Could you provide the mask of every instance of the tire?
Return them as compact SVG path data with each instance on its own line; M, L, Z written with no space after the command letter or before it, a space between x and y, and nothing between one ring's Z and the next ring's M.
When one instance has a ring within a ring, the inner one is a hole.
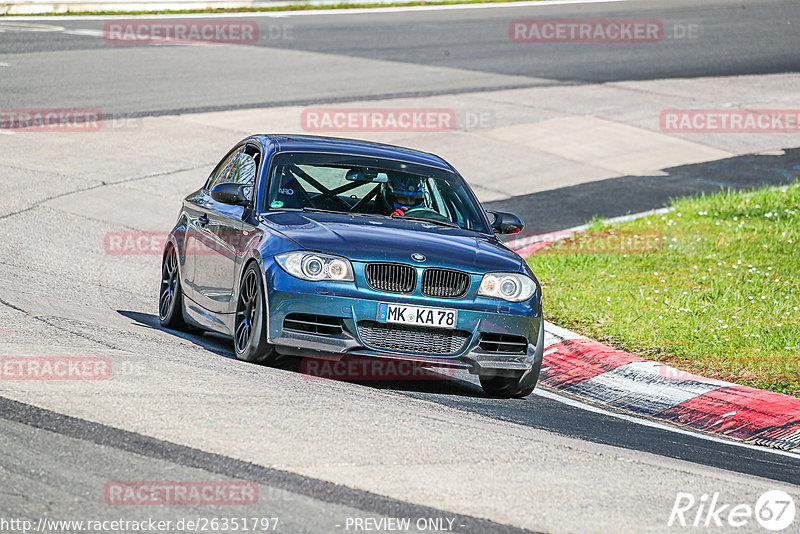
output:
M484 377L480 377L481 385L487 395L498 398L523 398L531 394L535 387L536 381L531 386L528 376L532 370L529 370L517 376L511 377L500 376Z
M260 269L257 264L253 262L245 269L237 298L234 334L234 342L236 357L240 360L255 363L270 363L275 359L276 355L274 348L267 343L266 332L266 310L263 284Z
M169 246L162 260L162 274L159 295L159 318L161 326L174 330L187 332L192 330L185 321L183 315L183 297L181 288L177 254L173 246Z

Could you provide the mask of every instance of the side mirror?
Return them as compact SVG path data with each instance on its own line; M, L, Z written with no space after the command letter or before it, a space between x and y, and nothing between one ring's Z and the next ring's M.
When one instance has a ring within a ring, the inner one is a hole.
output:
M236 183L220 183L213 187L209 195L215 200L224 204L239 205L245 206L250 203L244 190L252 186Z
M487 211L496 217L495 218L491 225L493 231L497 234L515 234L521 232L524 227L524 224L520 218L513 214L505 212L493 211Z

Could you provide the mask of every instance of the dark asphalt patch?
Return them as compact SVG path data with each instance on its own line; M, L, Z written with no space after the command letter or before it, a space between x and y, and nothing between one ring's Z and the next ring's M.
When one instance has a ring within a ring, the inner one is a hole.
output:
M575 227L586 223L595 217L610 218L665 207L674 198L713 193L728 189L736 191L750 190L765 186L781 186L800 180L800 148L790 148L781 156L759 155L744 155L710 162L684 165L665 169L667 176L626 176L519 196L483 204L488 209L512 212L520 216L526 223L525 234L538 234Z

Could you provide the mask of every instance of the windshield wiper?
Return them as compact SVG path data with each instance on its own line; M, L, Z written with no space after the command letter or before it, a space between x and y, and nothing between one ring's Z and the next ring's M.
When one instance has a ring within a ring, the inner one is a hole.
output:
M270 211L298 212L310 212L333 213L348 213L342 211L322 209L323 208L309 207L292 208L288 207L282 207L280 208L274 208Z
M429 223L448 227L455 228L460 228L460 226L454 223L450 222L443 221L418 217L412 217L397 215L390 216L394 219L402 219L417 222Z
M311 207L306 206L301 208L301 211L306 212L332 213L342 214L347 212L345 212L334 210L330 210L321 208Z
M419 217L413 217L394 215L389 216L385 215L360 212L351 212L326 209L306 206L301 208L281 208L275 211L298 211L316 213L327 213L354 216L377 218L383 218L390 217L394 219L403 219L416 222L427 223L454 228L462 228L454 223Z

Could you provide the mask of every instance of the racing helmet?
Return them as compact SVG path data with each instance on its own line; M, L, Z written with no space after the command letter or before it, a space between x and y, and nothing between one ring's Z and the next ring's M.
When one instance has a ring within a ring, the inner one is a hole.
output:
M425 198L424 187L421 178L406 174L392 173L388 173L388 181L386 184L386 201L395 209L407 208L412 209L423 205Z

